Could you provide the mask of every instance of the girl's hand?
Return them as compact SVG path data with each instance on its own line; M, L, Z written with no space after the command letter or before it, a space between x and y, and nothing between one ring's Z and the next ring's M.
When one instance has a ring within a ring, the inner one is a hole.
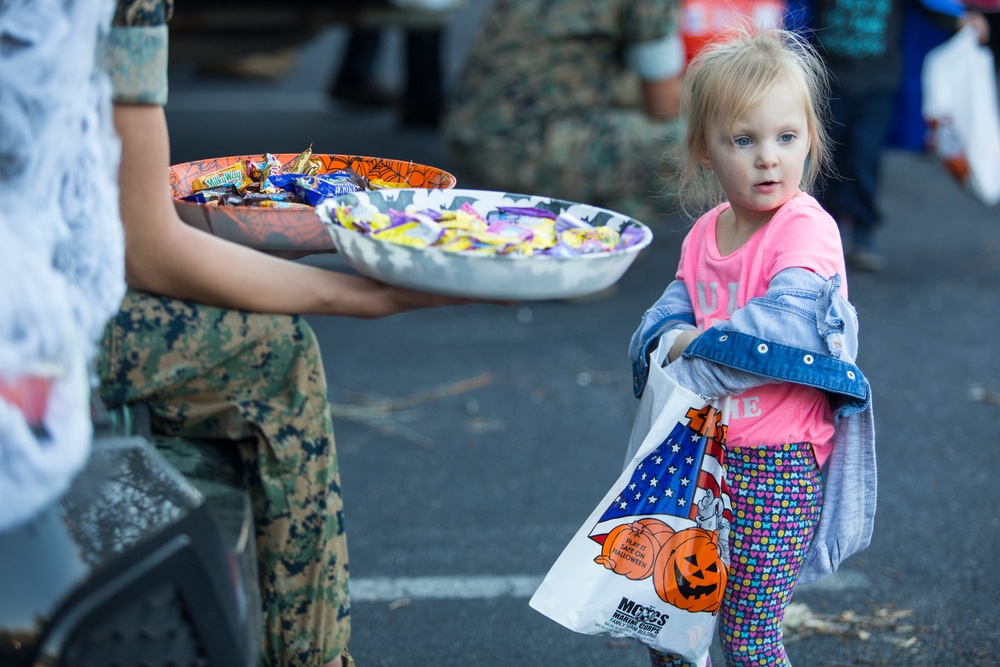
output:
M683 331L679 334L668 352L668 360L672 362L681 356L689 344L703 333L701 329L692 329Z

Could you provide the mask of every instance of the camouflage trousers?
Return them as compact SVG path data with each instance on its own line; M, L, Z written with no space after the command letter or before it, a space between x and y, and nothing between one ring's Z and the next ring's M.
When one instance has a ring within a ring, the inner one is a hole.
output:
M558 198L607 208L635 218L648 225L653 225L678 210L676 179L678 159L673 150L682 136L680 122L655 123L636 110L635 109L598 110L554 121L541 130L541 137L533 141L494 140L486 137L469 145L452 142L449 147L459 185Z
M342 653L350 633L347 553L338 470L326 381L314 333L301 317L263 315L216 308L129 291L117 316L107 325L99 361L102 399L109 405L143 401L151 407L155 431L171 435L232 440L244 462L255 514L263 613L262 663L269 667L319 667Z

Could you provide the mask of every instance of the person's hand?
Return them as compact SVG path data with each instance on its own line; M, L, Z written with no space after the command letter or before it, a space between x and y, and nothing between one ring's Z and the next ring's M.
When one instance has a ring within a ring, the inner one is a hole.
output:
M679 334L668 352L668 360L672 362L681 356L688 345L704 332L699 329L691 329L683 331Z
M989 24L984 15L976 11L967 11L962 13L957 22L957 26L959 30L970 24L976 32L980 44L984 45L988 43L990 39L990 29Z

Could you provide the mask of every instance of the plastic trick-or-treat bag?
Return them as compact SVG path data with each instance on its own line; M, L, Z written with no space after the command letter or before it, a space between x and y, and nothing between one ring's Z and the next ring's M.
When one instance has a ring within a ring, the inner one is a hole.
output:
M725 476L724 448L730 399L712 402L676 384L660 366L661 351L655 350L650 363L650 374L633 426L628 451L633 452L620 476L561 553L529 602L535 610L578 633L634 639L658 651L676 654L697 665L706 665L727 580L732 505Z
M960 32L930 51L925 57L921 77L923 89L922 112L928 127L928 146L957 180L984 203L990 206L1000 203L1000 108L993 54L985 47L980 45L972 26L965 26Z

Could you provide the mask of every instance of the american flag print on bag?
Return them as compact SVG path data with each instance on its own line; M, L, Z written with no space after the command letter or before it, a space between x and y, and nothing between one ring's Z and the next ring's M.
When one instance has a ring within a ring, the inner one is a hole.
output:
M712 411L714 420L719 417L718 412L709 405L697 412L693 407L688 414L689 424L678 423L668 437L636 467L629 482L601 517L591 534L592 539L602 544L611 527L618 525L624 516L653 517L664 515L698 521L699 513L706 514L706 509L720 509L722 518L731 523L732 517L732 504L725 478L724 449L725 425L716 425L720 433L718 438L704 436L695 429L706 423L705 412Z
M686 610L716 612L721 603L729 557L729 531L732 521L732 502L725 476L724 449L726 426L721 423L721 413L712 405L687 410L687 423L678 422L666 438L635 466L624 487L600 517L588 536L604 548L595 562L632 579L641 579L655 574L653 583L660 598ZM682 569L698 562L698 577L686 576ZM707 575L713 583L699 583Z

